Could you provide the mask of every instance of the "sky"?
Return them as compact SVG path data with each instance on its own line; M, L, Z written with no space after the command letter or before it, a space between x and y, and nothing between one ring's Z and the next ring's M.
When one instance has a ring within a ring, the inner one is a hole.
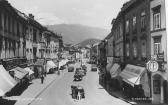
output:
M80 24L89 26L98 27L111 30L111 23L112 19L116 17L122 6L122 4L129 0L8 0L10 4L22 12L26 14L32 13L35 17L35 19L43 25L65 24Z

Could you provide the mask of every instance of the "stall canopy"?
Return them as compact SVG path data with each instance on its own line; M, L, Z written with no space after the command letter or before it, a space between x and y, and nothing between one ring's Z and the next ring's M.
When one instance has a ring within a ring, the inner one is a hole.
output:
M27 67L23 69L25 70L30 73L28 74L30 75L34 74L34 70L33 72L29 67Z
M111 79L112 78L114 78L118 77L121 72L121 70L120 65L115 63L110 70Z
M0 96L4 96L6 92L10 91L17 83L17 81L15 81L5 69L2 64L1 66L0 64Z
M122 77L123 81L124 81L134 87L136 85L140 85L141 83L143 90L144 88L145 95L147 96L151 95L150 94L149 82L146 70L146 68L138 66L128 64L125 68L119 75Z
M22 68L18 67L15 68L9 71L13 71L14 73L14 77L18 79L22 79L23 78L28 74L30 73Z
M47 61L46 68L48 73L49 71L49 69L54 68L58 67L57 66L53 61Z

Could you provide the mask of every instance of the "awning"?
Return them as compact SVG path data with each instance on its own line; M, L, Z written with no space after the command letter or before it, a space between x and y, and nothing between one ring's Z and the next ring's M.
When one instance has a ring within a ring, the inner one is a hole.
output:
M20 79L24 78L28 73L29 75L29 72L19 67L17 67L9 71L14 71L14 77Z
M145 67L142 67L128 64L125 68L119 75L122 77L123 81L124 81L133 86L134 87L135 85L139 85L141 84L144 91L146 97L150 97L150 93L149 80L146 69Z
M140 85L141 84L140 81L141 77L145 71L146 69L143 67L136 66L128 64L125 68L120 74L120 76L124 79L122 80L133 86L136 85Z
M52 61L47 61L46 65L46 69L48 73L49 71L49 69L57 67L57 65Z
M113 65L111 64L113 63L108 63L106 67L106 69L109 73Z
M29 72L29 75L34 74L34 70L33 72L29 67L27 67L23 69Z
M5 69L2 64L1 66L0 64L0 96L4 96L6 92L10 91L17 83L10 75Z
M111 79L112 78L116 78L118 76L120 76L118 75L122 72L121 71L120 65L115 63L110 70Z

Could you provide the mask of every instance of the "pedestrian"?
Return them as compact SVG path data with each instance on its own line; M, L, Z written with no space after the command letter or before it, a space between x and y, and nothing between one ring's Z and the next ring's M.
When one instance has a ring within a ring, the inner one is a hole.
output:
M41 74L41 84L43 84L44 80L44 76L45 75Z
M80 92L78 92L77 99L77 100L81 100L81 96Z

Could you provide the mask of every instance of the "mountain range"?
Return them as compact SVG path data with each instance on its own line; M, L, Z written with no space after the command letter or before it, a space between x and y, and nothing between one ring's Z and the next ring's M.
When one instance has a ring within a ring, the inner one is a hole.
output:
M79 24L57 24L55 25L47 25L46 27L50 30L54 32L62 35L63 37L63 39L64 43L69 44L77 44L85 40L92 39L96 39L100 40L104 38L104 37L108 35L109 31L105 29L101 28L87 26Z

